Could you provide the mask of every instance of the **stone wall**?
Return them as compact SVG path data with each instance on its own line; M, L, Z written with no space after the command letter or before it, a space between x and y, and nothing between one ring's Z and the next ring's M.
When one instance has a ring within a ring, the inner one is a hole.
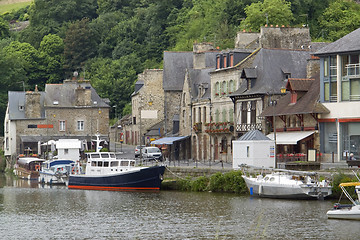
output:
M311 78L320 73L320 60L318 58L314 57L311 57L313 58L307 60L307 78Z
M167 134L172 134L173 130L173 119L175 114L178 114L180 117L180 110L181 106L180 105L182 92L180 91L165 91L165 117L165 130Z
M235 40L235 48L246 49L254 49L258 48L259 44L259 41L260 33L242 32L238 32L236 37Z
M308 28L300 28L278 27L261 27L260 34L260 48L269 48L292 49L306 49L308 50L311 45L311 39L310 34Z

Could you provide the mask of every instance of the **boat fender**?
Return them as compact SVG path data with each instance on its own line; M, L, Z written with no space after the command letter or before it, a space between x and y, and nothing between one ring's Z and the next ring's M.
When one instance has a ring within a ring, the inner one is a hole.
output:
M159 177L159 178L162 182L163 178L163 175L160 174Z
M38 171L40 170L40 165L35 165L35 170Z
M73 166L72 170L72 174L75 174L75 168Z

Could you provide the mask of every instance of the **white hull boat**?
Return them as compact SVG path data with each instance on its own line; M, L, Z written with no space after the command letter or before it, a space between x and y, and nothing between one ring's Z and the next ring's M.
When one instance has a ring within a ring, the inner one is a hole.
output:
M71 168L75 163L73 160L57 159L59 160L53 160L45 161L42 165L41 169L39 172L39 182L45 184L63 184L67 185L70 172Z
M332 188L328 182L324 180L320 182L315 181L310 175L315 175L314 173L310 173L297 171L277 171L264 176L260 175L253 177L243 176L251 195L262 197L277 198L304 199L322 199L332 194Z
M328 211L326 216L330 219L341 219L356 220L360 220L360 201L359 203L360 195L360 182L349 182L347 183L342 183L339 185L343 192L351 202L353 204L347 205L335 204L333 209ZM357 194L358 198L358 200L354 200L346 190L347 189L344 188L348 186L355 186L355 190Z

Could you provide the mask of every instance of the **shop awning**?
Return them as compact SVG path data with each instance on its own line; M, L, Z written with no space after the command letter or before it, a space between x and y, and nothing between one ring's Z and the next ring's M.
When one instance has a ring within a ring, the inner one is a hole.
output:
M183 140L190 137L191 136L180 136L178 137L166 137L152 141L150 144L154 144L159 145L165 144L170 145L174 143L175 142Z
M281 145L296 145L298 141L299 141L313 134L316 131L295 131L293 132L276 132L276 144ZM272 140L274 140L274 134L273 132L269 134L266 136Z

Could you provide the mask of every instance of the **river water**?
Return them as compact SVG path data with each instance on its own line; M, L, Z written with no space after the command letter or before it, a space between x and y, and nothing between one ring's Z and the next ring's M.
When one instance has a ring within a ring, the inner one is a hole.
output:
M325 212L332 207L334 201L304 201L263 199L233 194L203 193L168 191L161 191L157 193L93 191L79 190L68 190L65 186L44 187L34 182L14 179L0 175L0 239L360 239L360 221L328 220Z

